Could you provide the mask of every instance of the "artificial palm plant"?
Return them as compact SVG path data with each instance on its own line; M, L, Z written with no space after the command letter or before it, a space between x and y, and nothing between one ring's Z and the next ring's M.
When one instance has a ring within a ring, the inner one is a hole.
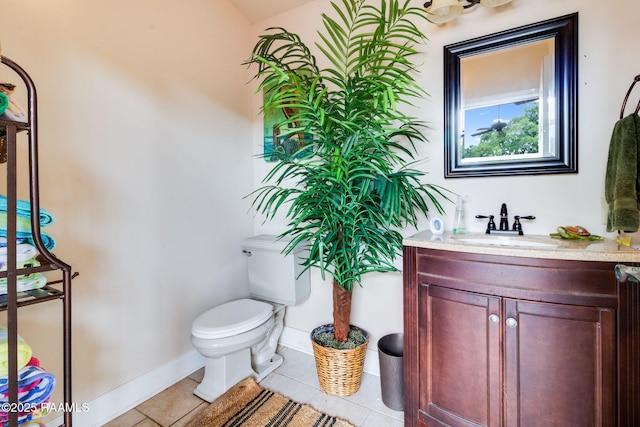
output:
M337 340L345 341L349 333L352 290L365 273L395 271L393 260L402 250L402 237L398 230L409 225L416 226L419 215L428 215L430 205L442 213L440 199L447 199L442 188L420 182L425 172L410 167L416 151L415 143L425 141L420 124L399 109L412 98L426 95L415 79L415 65L410 61L417 53L415 47L426 39L414 21L424 22L425 10L409 6L409 0L380 0L379 7L366 0L342 0L341 4L332 3L336 18L323 14L324 32L319 32L320 41L314 45L323 56L319 62L299 36L282 28L270 28L259 39L247 64L256 65L260 91L268 93L263 109L281 108L286 110L286 118L281 124L281 135L300 139L300 150L292 155L285 155L265 177L264 185L253 193L255 209L271 220L280 209L286 209L288 229L282 234L293 238L285 252L290 251L301 242L309 242L309 253L305 263L306 268L316 267L333 277L334 333Z

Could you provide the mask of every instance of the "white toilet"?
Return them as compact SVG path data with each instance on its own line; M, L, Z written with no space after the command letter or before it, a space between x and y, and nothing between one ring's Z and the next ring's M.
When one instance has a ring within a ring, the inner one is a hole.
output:
M287 256L281 254L288 241L272 235L260 235L243 240L241 247L247 258L250 299L241 299L225 303L209 310L197 317L192 325L191 342L195 349L206 358L204 379L193 392L206 401L211 402L241 380L252 375L258 382L282 364L282 356L276 354L277 344L283 329L285 306L298 304L308 298L310 293L309 271L302 273L303 247Z

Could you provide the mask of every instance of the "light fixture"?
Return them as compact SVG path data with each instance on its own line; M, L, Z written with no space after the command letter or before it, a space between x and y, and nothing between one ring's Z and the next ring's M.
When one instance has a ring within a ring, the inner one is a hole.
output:
M427 13L427 19L431 22L437 24L445 23L456 18L461 14L463 10L479 4L486 7L497 7L505 4L511 2L511 0L433 0L424 3Z

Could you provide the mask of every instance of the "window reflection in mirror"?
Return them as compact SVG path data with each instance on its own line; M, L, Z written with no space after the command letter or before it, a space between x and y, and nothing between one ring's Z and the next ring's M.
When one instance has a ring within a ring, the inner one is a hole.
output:
M577 172L576 133L576 88L577 14L575 14L444 47L445 49L445 177L551 173Z
M502 159L542 158L555 156L555 140L553 127L554 101L553 61L554 45L552 37L547 39L479 55L462 58L460 62L461 86L461 163L491 161Z

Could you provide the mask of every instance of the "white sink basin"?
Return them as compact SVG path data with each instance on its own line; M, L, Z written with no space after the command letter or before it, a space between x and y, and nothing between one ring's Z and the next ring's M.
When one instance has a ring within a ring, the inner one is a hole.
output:
M463 238L454 237L453 240L463 243L472 244L476 244L498 246L520 247L529 248L556 248L557 244L527 240L526 238L513 236L485 236L487 237Z

